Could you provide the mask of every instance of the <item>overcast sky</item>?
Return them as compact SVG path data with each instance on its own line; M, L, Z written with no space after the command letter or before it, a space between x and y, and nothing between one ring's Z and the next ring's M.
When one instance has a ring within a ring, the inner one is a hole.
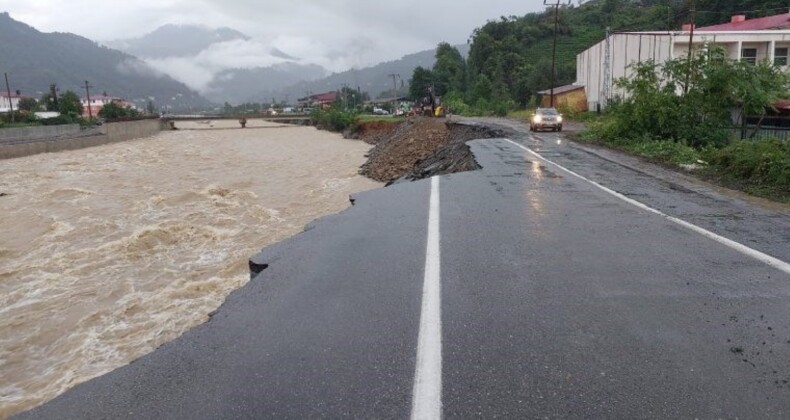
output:
M367 0L64 0L0 0L0 11L8 11L14 19L22 21L44 32L72 32L100 42L141 36L165 24L199 24L212 27L229 27L240 31L253 38L249 45L229 45L231 56L223 58L245 63L245 67L270 64L275 61L267 55L270 48L275 47L305 62L319 64L332 71L342 71L354 67L360 68L434 47L440 40L456 44L465 43L473 30L488 21L503 16L520 15L544 9L543 0L405 0L389 1ZM176 71L182 68L186 78L193 78L190 84L199 90L216 71L216 62L207 66L196 61L163 63ZM236 60L231 55L238 50Z

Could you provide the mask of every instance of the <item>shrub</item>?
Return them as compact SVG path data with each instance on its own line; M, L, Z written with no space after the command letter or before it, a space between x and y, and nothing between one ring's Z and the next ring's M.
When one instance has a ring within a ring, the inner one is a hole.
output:
M709 149L704 153L711 166L711 170L724 177L731 180L742 180L761 185L771 185L779 187L790 193L790 142L772 139L759 141L737 141L721 149Z
M346 111L333 107L326 110L320 109L315 109L311 114L311 120L314 125L319 128L337 132L341 132L347 129L353 129L355 125L355 120L357 115L354 112Z

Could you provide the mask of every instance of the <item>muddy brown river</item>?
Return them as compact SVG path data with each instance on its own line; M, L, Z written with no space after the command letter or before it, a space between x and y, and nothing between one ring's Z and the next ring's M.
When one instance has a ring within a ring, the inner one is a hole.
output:
M280 127L252 120L244 131L230 121L181 123L186 130L166 132L150 138L85 149L0 161L0 202L0 419L49 400L71 387L134 360L206 320L230 292L248 281L247 261L258 249L296 234L312 219L349 207L348 194L381 186L357 174L369 145L306 127Z

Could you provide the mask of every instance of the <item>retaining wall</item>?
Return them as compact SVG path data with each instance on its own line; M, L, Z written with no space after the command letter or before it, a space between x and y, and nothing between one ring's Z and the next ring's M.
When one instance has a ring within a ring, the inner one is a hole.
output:
M42 139L16 144L0 145L0 159L21 157L41 153L46 153L78 149L146 137L154 135L165 129L163 122L157 119L125 122L109 123L102 125L98 133L93 135L74 137L67 137Z
M70 124L66 125L42 126L21 127L7 128L0 129L0 143L4 140L21 140L44 139L48 139L56 137L71 136L76 135L80 133L80 126L77 124Z

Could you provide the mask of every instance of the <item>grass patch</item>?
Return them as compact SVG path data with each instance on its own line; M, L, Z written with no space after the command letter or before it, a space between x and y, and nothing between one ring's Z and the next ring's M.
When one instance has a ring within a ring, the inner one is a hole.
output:
M642 156L654 161L675 165L692 164L697 163L701 160L702 156L700 152L693 148L679 143L656 140L646 139L641 141L627 142L622 145L622 149L637 155Z
M758 141L736 141L722 149L710 149L706 151L705 158L711 164L705 171L706 175L714 177L726 185L746 191L755 195L771 198L784 203L790 203L790 142L777 140L762 140Z
M530 109L526 109L522 110L515 110L508 112L507 117L509 118L521 120L525 121L529 121L531 117L534 113L534 110Z

